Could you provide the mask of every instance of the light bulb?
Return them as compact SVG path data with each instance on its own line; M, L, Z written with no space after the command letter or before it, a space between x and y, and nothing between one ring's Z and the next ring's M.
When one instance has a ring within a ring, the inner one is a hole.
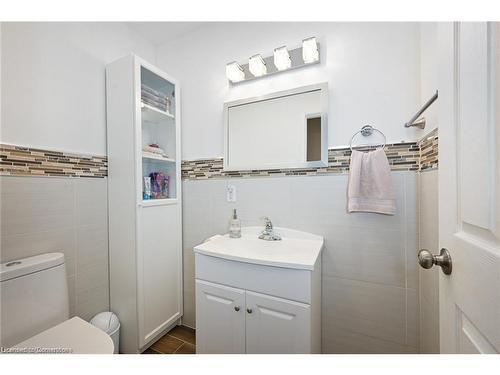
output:
M256 77L264 76L267 72L267 68L265 63L261 55L259 54L258 54L251 57L250 56L249 63L249 69L252 74Z
M302 53L303 59L306 64L315 62L319 60L319 53L317 44L316 39L316 37L309 37L311 38L304 39L302 45Z
M274 50L274 64L279 71L285 70L290 68L291 66L291 60L290 55L286 47L287 46L282 46L275 49Z
M232 82L239 82L245 79L245 76L243 68L236 62L231 62L226 65L226 75L228 79Z

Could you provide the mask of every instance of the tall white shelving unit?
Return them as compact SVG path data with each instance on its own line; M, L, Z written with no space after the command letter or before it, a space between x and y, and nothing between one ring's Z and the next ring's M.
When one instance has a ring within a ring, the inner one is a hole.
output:
M108 174L110 283L110 307L118 316L121 322L120 351L124 353L137 353L145 349L169 328L178 323L183 313L182 298L182 230L181 207L180 116L180 95L178 82L163 72L135 55L130 55L109 64L106 69ZM169 178L168 189L164 188L154 199L144 199L144 178L152 173L161 173ZM169 110L141 100L141 84L146 86L172 102ZM153 152L143 151L145 145L155 144L165 151L163 155Z

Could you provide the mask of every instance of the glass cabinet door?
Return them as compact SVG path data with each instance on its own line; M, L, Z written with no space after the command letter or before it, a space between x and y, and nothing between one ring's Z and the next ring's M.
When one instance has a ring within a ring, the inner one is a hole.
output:
M175 85L141 65L141 130L142 164L142 201L177 199L176 184L177 186L176 155Z

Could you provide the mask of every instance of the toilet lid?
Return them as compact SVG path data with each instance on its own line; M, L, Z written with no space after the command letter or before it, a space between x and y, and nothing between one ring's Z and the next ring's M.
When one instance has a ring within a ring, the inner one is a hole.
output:
M25 348L31 350L28 352L36 352L37 348L42 348L42 352L55 353L53 352L80 354L113 354L114 346L112 339L104 332L78 317L73 317L16 345L15 348ZM56 351L49 351L49 350L56 349Z

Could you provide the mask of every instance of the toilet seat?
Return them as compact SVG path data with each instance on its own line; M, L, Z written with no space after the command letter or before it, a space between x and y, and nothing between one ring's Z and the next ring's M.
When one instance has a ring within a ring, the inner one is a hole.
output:
M31 350L38 348L45 348L46 352L51 352L46 349L51 348L62 349L60 353L85 354L113 354L114 346L112 339L104 332L78 317L73 317L26 340L14 346L19 349L24 348Z

